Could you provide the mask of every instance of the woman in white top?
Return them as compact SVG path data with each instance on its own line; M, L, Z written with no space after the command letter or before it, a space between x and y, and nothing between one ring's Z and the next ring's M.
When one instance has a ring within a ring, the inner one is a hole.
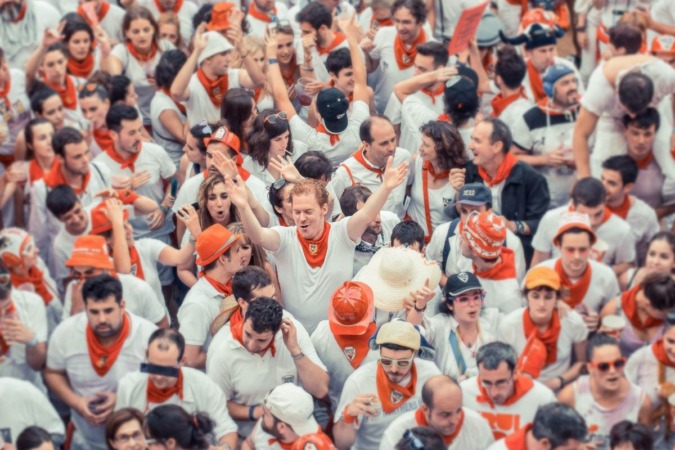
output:
M243 46L247 55L250 53L254 62L259 65L265 76L267 72L267 59L265 55L265 43L260 37L249 35L244 38ZM274 108L275 105L267 82L262 86L254 89L254 99L256 103L258 111ZM245 69L243 62L237 53L232 64L232 68L240 68Z
M248 154L248 141L246 138L251 131L253 123L258 114L258 110L253 95L249 90L242 88L230 88L223 97L221 105L221 119L225 120L228 126L229 131L233 133L239 138L241 145L240 153L244 155Z
M30 98L30 107L36 119L40 117L47 119L54 126L55 132L66 126L72 126L72 123L66 119L62 100L58 93L47 86L36 91ZM15 153L16 160L26 160L27 148L25 129L18 133L16 140Z
M148 128L151 124L150 107L152 99L155 93L155 73L156 67L163 53L174 48L171 43L159 40L159 31L157 23L148 9L141 6L132 6L126 12L122 23L122 27L126 42L117 44L108 58L104 68L112 75L124 74L131 80L139 97L138 102L143 118L144 125Z
M67 71L72 77L78 87L85 83L93 73L99 70L101 58L107 58L111 50L109 40L103 31L98 26L98 39L95 40L94 30L89 25L78 13L69 13L64 17L65 25L63 29L63 39L68 51Z
M462 168L466 165L465 145L455 126L449 123L435 120L427 123L421 127L422 141L414 164L413 177L413 182L410 189L410 201L407 211L408 216L424 229L426 242L428 243L435 227L449 220L446 210L448 203L454 199L456 192L449 180L449 171L453 168Z
M661 231L653 236L649 243L647 253L645 259L644 266L639 268L631 268L618 277L622 289L627 290L639 284L643 281L644 277L652 273L668 273L675 274L675 235L669 231Z
M552 269L539 265L528 272L524 281L524 294L528 307L518 309L510 313L503 318L499 327L498 339L513 346L520 356L519 363L520 370L556 390L573 381L578 377L586 359L585 351L588 330L581 316L574 309L562 313L560 308L567 309L561 306L561 284L559 275ZM577 361L572 365L572 353Z

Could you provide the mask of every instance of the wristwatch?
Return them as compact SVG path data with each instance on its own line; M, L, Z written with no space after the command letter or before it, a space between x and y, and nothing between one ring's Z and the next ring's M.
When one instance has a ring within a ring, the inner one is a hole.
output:
M301 352L295 355L291 355L293 361L297 361L301 359L305 356L303 352L301 350Z
M27 343L24 345L28 348L32 348L36 346L38 342L37 336L34 333L32 340Z
M278 59L274 58L270 58L269 60L268 58L268 64L274 64L278 63Z
M517 221L515 222L516 228L516 234L521 235L523 235L525 231L525 226L523 222L521 221Z

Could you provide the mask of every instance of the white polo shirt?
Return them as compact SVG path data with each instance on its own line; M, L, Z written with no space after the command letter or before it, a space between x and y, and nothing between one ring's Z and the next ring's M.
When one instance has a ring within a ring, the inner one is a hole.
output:
M622 218L612 214L609 219L595 230L597 241L593 248L592 252L594 259L599 260L610 266L627 262L632 262L636 259L634 238L630 226ZM546 212L542 218L532 241L533 248L537 251L547 253L552 257L559 257L560 253L553 243L553 239L562 221L562 216L569 211L568 204Z
M302 141L312 150L322 151L331 162L333 166L336 166L351 156L360 146L362 142L359 135L359 130L362 122L371 115L368 105L362 101L354 101L351 105L351 111L348 115L349 122L347 128L341 133L339 133L340 140L334 144L331 144L329 135L325 133L320 133L314 128L310 126L297 114L292 117L289 122L291 133L295 139Z
M181 399L175 394L161 405L179 405L191 415L198 411L207 413L210 418L215 422L214 434L217 440L228 434L237 432L237 426L231 418L227 408L227 399L224 393L207 375L200 371L189 367L182 367L183 383L183 398ZM115 407L116 411L123 408L135 408L146 413L159 405L147 401L148 373L134 372L125 375L119 382Z
M165 92L158 90L152 100L150 107L152 127L152 135L155 142L166 150L176 167L179 167L181 157L183 156L183 142L177 141L173 135L165 128L160 119L160 115L165 111L172 111L176 113L181 123L185 123L186 115L180 110L176 104Z
M591 272L591 280L587 291L582 303L588 307L592 312L599 313L607 302L620 295L621 291L615 274L613 270L605 264L597 261L589 260L589 265ZM559 258L555 258L544 261L538 265L554 269Z
M48 333L47 315L43 300L39 295L29 292L12 289L10 296L15 307L18 318L27 328L33 332L38 343L47 343ZM26 359L26 345L18 342L14 342L10 345L7 357L4 362L0 362L0 377L10 377L24 380L29 382L36 386L41 392L46 393L46 392L41 376L41 371L36 371L31 368ZM55 298L52 302L59 302L59 298ZM2 427L2 422L0 422L0 427Z
M272 253L276 261L279 280L285 307L311 334L320 321L327 319L330 299L335 290L345 282L353 278L353 268L354 248L360 242L360 238L355 242L350 239L347 230L348 219L331 224L327 247L327 254L321 267L312 268L307 262L297 235L297 227L272 227L280 236L280 244L278 249Z
M106 374L102 377L97 374L92 365L87 344L86 329L89 325L86 313L82 312L65 320L57 328L52 335L48 346L47 367L57 371L65 371L71 388L78 396L87 397L94 396L99 392L116 392L119 380L127 373L138 370L141 363L145 361L147 344L150 336L157 328L155 325L133 314L127 313L130 320L130 332L114 364ZM86 442L91 449L98 450L107 450L104 432L105 425L95 426L90 424L76 411L71 409L71 416L77 432Z
M492 406L487 402L479 402L477 398L481 396L478 377L472 377L460 383L463 393L463 406L481 414L488 422L492 431L494 439L500 439L516 431L523 426L533 421L536 412L539 406L556 401L555 395L549 388L535 380L532 388L519 399L510 405L496 405Z
M184 336L186 344L190 345L201 346L204 353L208 350L211 340L210 328L213 321L219 314L221 303L225 296L216 290L205 277L200 277L197 282L191 287L177 313L177 318L180 325L179 329L180 333Z
M360 425L353 448L361 450L379 450L381 436L393 421L410 411L414 411L422 405L421 395L423 386L429 378L440 374L438 367L432 362L416 358L414 362L417 372L417 381L414 394L404 402L395 410L388 414L382 411L377 416L369 417L359 416ZM347 378L342 393L335 418L336 423L342 418L342 413L347 405L353 401L357 396L364 394L378 394L376 382L376 376L378 365L377 360L362 365ZM400 385L405 386L410 383L411 378L409 375Z
M330 328L328 320L323 320L317 327L311 336L312 343L321 361L325 364L330 375L329 386L329 393L331 400L332 407L335 408L339 402L341 393L345 382L350 375L356 370L352 366L337 342ZM360 366L372 361L377 361L379 357L379 350L374 350L369 348L367 354L360 364Z
M462 408L464 416L461 428L451 444L447 447L448 450L485 449L494 442L491 430L487 421L479 413L467 408ZM406 430L423 425L416 420L416 410L407 412L394 420L384 433L379 449L382 450L389 450L393 449L402 437Z
M122 285L123 297L125 304L125 309L134 315L144 319L154 324L159 323L166 315L165 311L160 301L163 297L157 298L151 287L144 281L132 275L126 274L117 274L118 278ZM72 296L73 282L67 286L64 297L63 318L64 321L70 317L70 313L72 306Z
M421 141L421 134L418 127L414 131L408 126L403 124L403 103L392 93L386 107L384 114L389 117L393 124L400 125L400 129L399 146L408 150L413 154L417 154ZM423 105L437 117L444 113L444 95L443 91L437 95L433 96L421 91L417 91L408 97L415 97L419 104Z
M275 355L269 350L262 356L250 353L232 336L230 327L223 327L217 334L222 333L222 339L217 347L213 346L208 358L207 374L224 392L228 400L243 405L255 405L262 404L266 396L272 389L280 384L288 382L302 386L298 374L296 365L284 343L283 333L277 332L274 338L274 343L276 350ZM298 344L302 353L323 370L327 369L319 358L312 344L307 332L298 321L290 317L296 327ZM254 425L251 421L237 421L240 436L245 437L250 433Z
M256 36L265 39L268 22L255 18L249 13L246 18L249 25L248 35ZM276 1L274 5L275 11L270 14L276 16L279 21L288 20L288 7L284 3Z
M654 209L646 203L637 197L631 196L632 203L625 221L627 222L631 229L638 254L646 253L650 241L653 236L660 231L660 227L659 220Z
M146 238L135 241L135 246L139 256L143 272L143 279L153 290L157 299L162 299L162 304L164 304L164 298L158 272L159 256L164 249L169 246L165 243L159 240L150 238ZM135 273L132 267L132 274L137 276L137 268Z
M560 332L557 342L557 360L541 370L539 380L543 382L560 376L570 368L574 345L586 341L589 332L580 314L573 310L568 312L565 316L560 318ZM524 349L528 338L525 334L524 327L524 314L528 313L525 308L520 308L505 316L501 321L498 332L498 340L510 344L519 355Z
M191 41L193 33L193 28L192 19L199 9L196 3L189 1L184 1L180 9L176 14L180 23L180 33L184 43L188 43ZM161 13L157 7L155 1L151 0L144 0L139 3L149 9L155 19L158 20Z
M205 120L210 123L217 122L220 118L220 105L215 106L211 100L206 90L200 81L196 72L191 77L188 85L189 93L189 97L185 103L186 107L188 123L192 126L196 125ZM227 73L228 79L228 90L241 87L240 82L240 69L229 68ZM224 98L225 91L221 94Z
M146 171L150 173L150 179L147 183L135 190L137 194L148 197L158 203L162 202L165 192L163 179L169 179L175 174L176 168L166 151L158 145L150 142L143 142L141 150L134 164L134 172L129 167L122 169L120 164L112 159L107 153L100 153L93 161L107 167L112 174L130 177L135 173ZM139 216L129 219L134 231L134 239L163 236L170 234L174 229L172 217L168 215L163 226L155 230L150 230L146 216Z
M38 425L50 434L65 436L65 428L63 422L45 394L38 389L30 382L15 378L2 376L0 380L0 397L4 406L0 409L0 442L3 441L7 444L16 444L16 439L23 430L30 426Z
M333 191L336 196L335 200L339 202L340 198L347 187L357 185L364 186L370 189L371 192L375 192L382 183L382 177L365 166L353 156L351 156L338 166L329 184L333 189ZM390 211L396 214L402 220L405 214L404 203L407 185L411 185L413 177L410 170L408 178L408 182L400 185L391 192L382 210ZM401 147L397 147L394 154L393 166L396 167L405 162L412 166L412 157L409 151ZM373 165L363 156L369 165Z

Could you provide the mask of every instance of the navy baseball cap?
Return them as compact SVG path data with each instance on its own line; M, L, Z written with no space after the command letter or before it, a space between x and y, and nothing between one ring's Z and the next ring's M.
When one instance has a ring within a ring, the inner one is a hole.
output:
M458 199L456 203L475 206L480 206L485 204L492 203L492 195L490 189L485 185L481 183L470 183L465 185L460 189Z
M349 106L349 100L342 92L335 88L330 88L321 91L317 96L317 109L323 120L325 128L332 133L338 134L343 132L348 126L348 118L347 113Z
M445 297L456 297L466 292L473 290L481 290L482 287L476 275L470 272L461 272L449 276L443 291Z

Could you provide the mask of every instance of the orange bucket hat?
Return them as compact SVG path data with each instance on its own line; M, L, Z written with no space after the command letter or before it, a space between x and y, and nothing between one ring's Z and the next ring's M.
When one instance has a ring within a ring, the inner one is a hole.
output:
M89 266L100 269L109 270L115 269L109 256L107 245L105 240L102 236L90 235L85 235L77 238L75 242L73 250L70 257L65 263L66 267L85 266Z

